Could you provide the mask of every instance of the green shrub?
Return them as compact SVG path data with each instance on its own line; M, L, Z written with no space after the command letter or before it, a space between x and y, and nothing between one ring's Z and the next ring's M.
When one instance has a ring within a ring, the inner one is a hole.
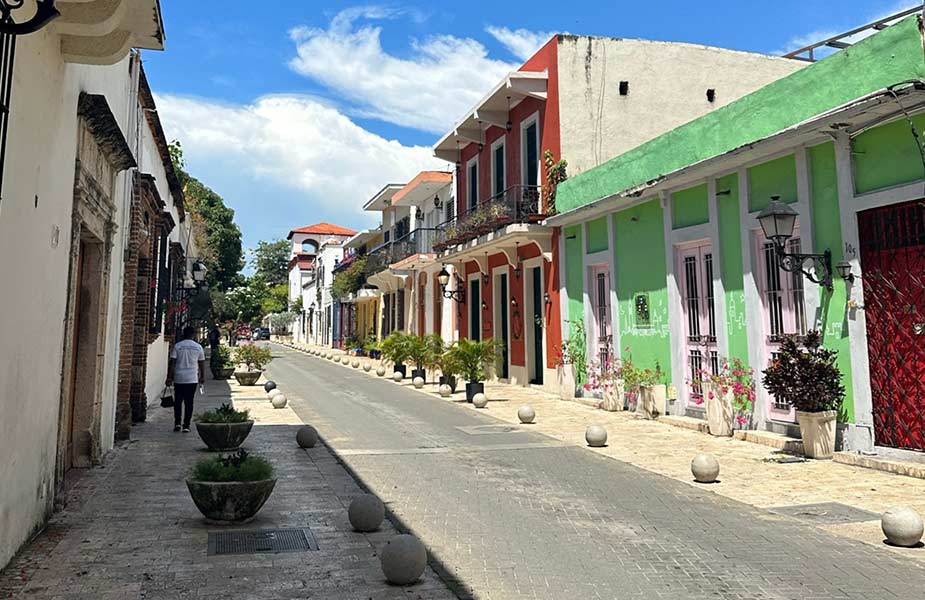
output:
M485 375L485 366L495 360L501 346L494 338L489 338L478 342L468 339L460 339L449 351L452 364L458 365L459 370L468 382L473 383L484 381Z
M234 409L228 404L224 404L219 408L204 412L195 416L195 420L200 423L208 424L231 423L241 423L247 421L249 417L249 410L239 411Z
M227 456L219 456L200 460L193 468L191 472L191 478L196 481L211 482L237 482L260 481L272 478L273 474L273 467L263 458L249 455L245 450L241 449L235 453Z
M211 350L210 361L210 366L219 369L234 367L231 350L228 346L219 345L219 346Z
M249 370L262 370L264 366L272 360L272 355L269 349L256 344L247 344L236 348L234 354L234 361L239 364L245 364Z
M396 365L404 363L409 357L409 335L401 331L394 331L380 343L380 350L384 358Z
M801 340L798 336L788 335L783 340L777 355L768 368L763 371L763 383L769 393L786 401L799 412L820 412L840 409L845 395L845 389L842 383L842 375L836 364L837 352L822 346L822 337L820 331L810 331Z

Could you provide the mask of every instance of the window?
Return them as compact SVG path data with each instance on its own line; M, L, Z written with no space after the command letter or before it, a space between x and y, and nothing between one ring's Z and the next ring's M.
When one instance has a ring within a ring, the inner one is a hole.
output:
M524 185L535 186L539 184L539 136L538 123L536 118L532 118L532 120L522 126L521 154L523 158L522 173L522 182Z
M497 197L504 192L505 186L505 146L503 138L492 147L492 194Z
M468 201L467 205L470 210L475 208L478 204L479 201L478 196L478 157L474 157L468 164L467 169L467 195Z
M456 199L452 197L444 201L444 208L445 212L444 219L447 222L453 220L455 216Z

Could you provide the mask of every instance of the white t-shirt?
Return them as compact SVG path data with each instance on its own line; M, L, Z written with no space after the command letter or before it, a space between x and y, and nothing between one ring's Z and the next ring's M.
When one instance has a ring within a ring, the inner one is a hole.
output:
M198 361L205 361L205 354L202 346L193 340L184 340L175 344L171 353L170 358L175 360L174 374L174 383L184 384L198 383L199 379Z

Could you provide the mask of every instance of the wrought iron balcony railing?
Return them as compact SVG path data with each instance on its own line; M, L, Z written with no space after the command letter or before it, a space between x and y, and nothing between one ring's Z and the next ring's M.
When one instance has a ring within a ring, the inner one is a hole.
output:
M439 252L447 248L476 238L514 223L533 223L541 221L546 217L542 200L541 188L537 186L517 185L511 187L483 202L465 213L438 226L433 251Z
M385 242L370 251L367 256L367 261L365 271L367 277L371 276L386 269L391 263L391 252L392 242Z
M410 232L392 243L392 255L391 264L395 263L415 254L425 254L433 252L433 245L437 230L433 228L419 228Z

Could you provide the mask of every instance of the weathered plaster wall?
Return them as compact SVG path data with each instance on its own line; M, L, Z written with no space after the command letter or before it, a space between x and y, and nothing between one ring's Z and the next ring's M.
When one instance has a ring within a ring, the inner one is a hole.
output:
M908 121L902 118L864 132L860 134L852 140L852 154L856 193L861 194L901 184L913 182L925 178L925 173L922 158ZM925 115L919 114L911 118L919 135L925 130Z
M562 157L568 160L570 175L581 173L639 145L670 129L718 108L802 67L799 62L756 54L683 43L563 35L559 37L558 62ZM628 81L629 91L625 97L619 94L620 81ZM715 101L711 103L707 98L707 89L715 89Z
M780 196L782 202L793 203L797 201L797 181L795 156L791 154L755 166L748 169L749 194L749 212L762 211L770 202L771 196L776 195Z

